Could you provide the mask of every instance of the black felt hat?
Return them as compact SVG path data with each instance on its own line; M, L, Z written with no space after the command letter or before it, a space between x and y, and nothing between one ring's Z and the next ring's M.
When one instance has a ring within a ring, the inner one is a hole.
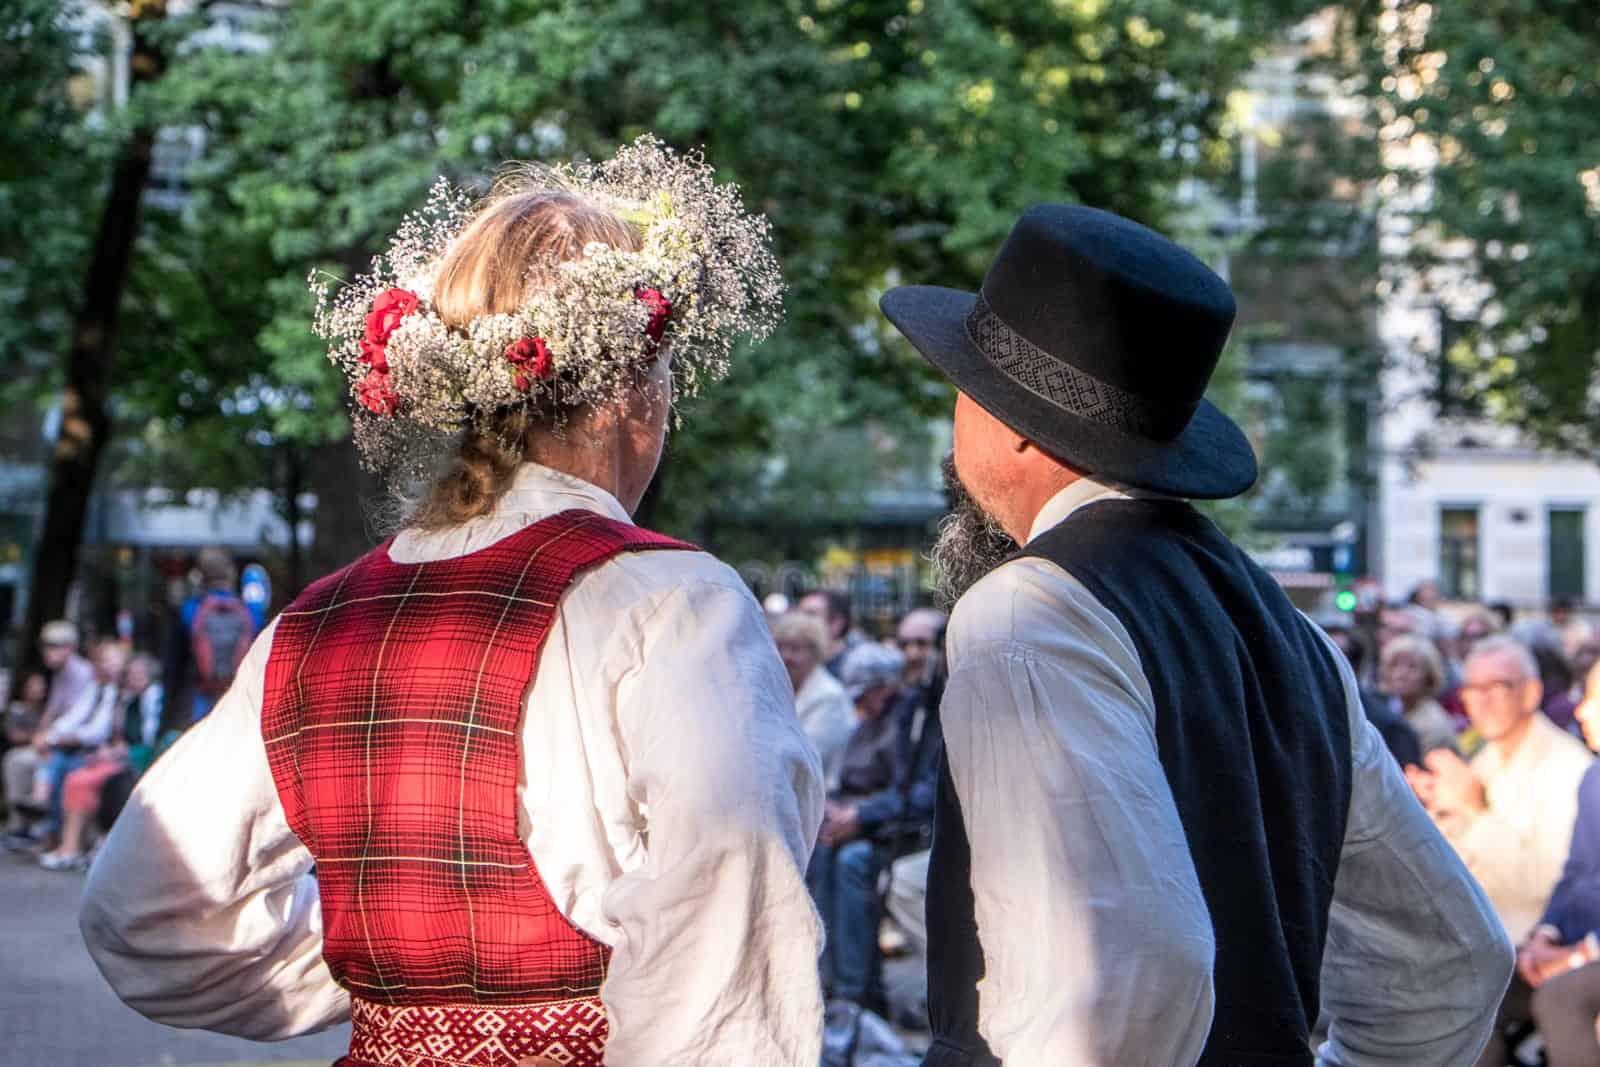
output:
M879 302L886 317L958 388L1018 433L1082 473L1121 485L1190 498L1227 498L1246 492L1258 476L1254 454L1240 428L1203 396L1232 325L1236 305L1227 284L1188 251L1144 226L1106 212L1074 205L1045 204L1032 208L1016 223L976 294L937 286L910 285L892 289Z

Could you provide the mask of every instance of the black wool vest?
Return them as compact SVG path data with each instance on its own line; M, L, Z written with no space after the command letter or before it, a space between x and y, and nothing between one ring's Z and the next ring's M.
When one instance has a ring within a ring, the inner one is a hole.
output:
M1183 826L1216 936L1215 1013L1200 1067L1301 1067L1314 1063L1309 1043L1319 1006L1320 967L1350 794L1351 761L1347 703L1339 673L1328 647L1272 579L1189 504L1169 500L1109 500L1087 505L1018 554L1048 560L1069 573L1121 621L1135 644L1154 697L1159 757ZM948 769L942 774L927 897L931 1019L935 1040L924 1067L992 1067L998 1063L976 1030L983 960L974 917L969 846Z

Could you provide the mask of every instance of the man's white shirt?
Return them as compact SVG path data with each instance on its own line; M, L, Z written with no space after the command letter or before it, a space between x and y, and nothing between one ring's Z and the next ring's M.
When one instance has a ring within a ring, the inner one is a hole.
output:
M821 1006L815 971L821 930L802 878L825 799L818 759L796 722L793 692L758 605L733 569L701 552L626 553L580 576L560 603L528 695L523 727L518 821L544 883L564 916L614 950L602 994L611 1027L605 1062L623 1067L683 1064L814 1066L820 1055ZM157 1021L269 1040L314 1031L345 1019L349 1000L323 963L321 919L311 855L288 828L266 760L260 729L262 689L274 625L258 638L226 695L145 777L91 870L81 917L86 941L109 982L129 1004ZM399 534L389 554L403 564L444 559L481 549L542 518L576 507L628 522L620 503L592 484L528 463L492 514L444 532Z
M1045 559L1021 558L1002 565L969 590L954 610L947 643L951 674L940 713L947 753L971 845L973 889L986 973L979 990L980 1032L1007 1067L1166 1067L1198 1060L1214 1014L1214 934L1176 807L1158 758L1153 694L1128 630L1081 583ZM1322 970L1322 1005L1333 1025L1318 1061L1327 1067L1450 1067L1471 1061L1486 1038L1509 970L1509 952L1487 901L1414 798L1376 731L1367 723L1353 673L1335 649L1344 684L1352 750L1352 791ZM1128 494L1086 479L1069 486L1047 504L1033 523L1030 541L1086 505Z
M1470 761L1473 772L1485 786L1486 809L1482 813L1458 812L1440 817L1439 825L1468 868L1481 883L1512 941L1522 942L1538 924L1565 865L1578 812L1579 786L1593 759L1587 747L1536 711L1526 734L1508 758L1500 745L1491 741Z
M46 730L46 741L53 745L69 744L92 747L104 744L115 730L120 691L116 684L93 681L80 695Z

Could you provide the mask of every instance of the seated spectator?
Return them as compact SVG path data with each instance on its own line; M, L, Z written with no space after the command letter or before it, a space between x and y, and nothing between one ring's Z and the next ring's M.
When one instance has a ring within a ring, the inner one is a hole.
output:
M1575 682L1569 693L1575 708L1585 700L1593 687L1589 681L1595 665L1600 662L1600 633L1591 622L1581 619L1573 622L1563 633L1563 648Z
M802 728L821 757L824 779L830 790L837 784L841 757L856 725L850 698L823 665L827 647L827 632L820 620L798 610L779 618L772 628L778 651L796 691L796 709Z
M42 725L48 691L48 678L42 673L33 673L26 676L7 710L5 722L5 736L7 747L31 745L32 739Z
M931 680L934 664L941 651L940 646L948 618L943 612L929 608L918 608L907 613L900 621L896 629L895 644L905 659L904 683L909 687L927 686Z
M854 631L852 604L849 593L840 590L823 589L811 591L799 600L796 610L813 617L823 623L826 632L827 644L823 658L824 665L833 677L838 678L847 652L864 639L860 634Z
M91 661L94 669L94 683L83 692L78 701L42 730L33 743L45 763L36 774L30 809L46 814L46 835L54 835L59 831L62 821L61 799L66 777L87 762L112 735L117 711L121 677L127 657L124 647L115 641L102 641L94 650Z
M845 751L838 788L831 792L820 837L806 876L828 936L822 963L824 988L834 997L885 1013L877 932L882 915L877 883L884 865L904 843L923 844L921 831L930 823L936 784L936 759L916 765L911 734L912 718L921 705L920 694L901 687L905 660L896 650L864 643L849 653L843 667L845 687L854 700L858 724Z
M1471 608L1462 618L1448 647L1446 689L1437 696L1438 701L1459 727L1466 725L1467 717L1459 696L1462 667L1466 657L1477 643L1500 632L1502 628L1498 617L1482 606Z
M1574 677L1571 667L1559 646L1551 644L1541 644L1532 647L1545 695L1541 703L1541 709L1557 726L1570 733L1578 733L1579 729L1575 714L1577 702L1572 695Z
M898 716L906 719L912 770L909 815L928 831L929 843L903 844L894 851L915 850L892 860L886 908L916 956L927 956L926 895L930 854L932 810L942 746L937 710L946 678L943 650L948 615L932 609L916 609L902 620L897 632L898 645L907 657L906 681L909 688ZM916 1013L921 1028L926 1028L925 1010ZM931 625L931 641L923 642Z
M1600 942L1595 938L1600 931L1600 764L1590 765L1579 786L1578 812L1563 873L1551 895L1539 925L1519 947L1517 974L1500 1010L1500 1028L1511 1022L1535 1021L1544 1042L1547 1067L1591 1067L1600 1062L1600 1044L1594 1023L1600 1014ZM1600 752L1600 666L1591 666L1586 690L1591 694L1578 708L1578 719L1590 748Z
M1399 715L1415 732L1424 753L1439 749L1454 749L1456 744L1456 725L1435 698L1443 679L1443 663L1432 642L1419 636L1405 635L1392 638L1383 648L1380 660L1380 675L1383 691L1387 695L1391 712Z
M122 777L133 779L147 769L164 739L162 727L162 689L155 679L158 670L154 658L143 654L134 657L125 668L119 698L120 710L114 734L83 765L66 776L62 789L63 828L60 846L40 857L40 864L47 869L62 871L81 870L87 867L86 836L92 820L101 809L103 796L109 784Z
M8 811L8 822L3 842L7 849L31 849L48 830L37 822L48 805L49 788L43 772L47 769L49 751L42 744L45 733L64 715L78 704L94 684L95 672L89 661L77 654L79 635L76 627L63 619L45 624L40 633L39 651L49 678L46 702L36 730L27 743L7 751L4 758L4 781Z
M1421 764L1422 750L1416 733L1395 709L1391 709L1388 698L1366 686L1360 686L1360 694L1365 715L1378 731L1390 753L1402 767ZM1330 639L1351 664L1357 678L1361 678L1365 650L1355 634L1352 623L1345 615L1324 617L1319 623Z
M1405 773L1414 791L1486 893L1514 943L1523 940L1537 924L1561 872L1576 820L1579 783L1592 760L1584 746L1539 713L1541 689L1533 656L1523 645L1501 636L1481 642L1467 659L1462 693L1471 719L1486 744L1469 765L1450 749L1438 749L1425 756L1426 770L1409 767Z

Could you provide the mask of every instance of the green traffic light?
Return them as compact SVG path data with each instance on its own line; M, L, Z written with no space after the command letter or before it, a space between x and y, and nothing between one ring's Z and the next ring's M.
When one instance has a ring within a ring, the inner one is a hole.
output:
M1342 590L1337 593L1335 602L1338 609L1344 612L1350 612L1354 611L1357 605L1357 596L1352 590Z

